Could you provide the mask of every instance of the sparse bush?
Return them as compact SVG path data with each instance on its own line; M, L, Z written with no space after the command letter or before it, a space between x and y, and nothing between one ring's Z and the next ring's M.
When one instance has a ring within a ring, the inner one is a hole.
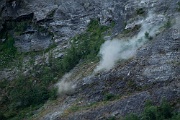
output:
M50 90L49 95L50 100L55 100L57 97L57 93L58 89L56 88L54 88Z
M148 32L145 32L145 38L149 40L152 40L153 38L154 37L150 36Z
M75 112L81 109L81 107L75 105L69 108L69 112Z
M165 28L170 28L172 25L171 20L169 18L168 20L165 24L165 26L164 24Z
M15 35L19 35L26 30L29 23L28 21L23 21L25 22L19 22L15 23L15 30L14 28Z
M136 14L139 15L141 15L145 13L144 9L142 8L140 8L136 10Z
M145 32L145 38L149 38L149 33L147 32Z
M110 117L106 120L116 120L116 117L114 116Z
M30 20L26 20L24 21L9 21L7 22L5 27L6 31L12 30L13 31L15 35L19 35L26 30L29 25L31 21Z
M109 94L105 94L104 100L107 101L113 100L115 97L115 95L111 93L107 93Z
M0 68L6 66L8 66L6 65L10 63L8 62L12 62L17 52L17 50L14 46L14 38L10 35L8 34L4 43L0 44Z
M134 114L130 114L132 115L126 116L124 120L139 120L139 117Z
M178 7L177 9L180 13L180 2L178 2Z

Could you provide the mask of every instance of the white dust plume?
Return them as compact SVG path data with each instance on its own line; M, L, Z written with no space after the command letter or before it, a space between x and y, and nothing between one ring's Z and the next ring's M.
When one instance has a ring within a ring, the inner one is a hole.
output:
M141 25L141 27L139 33L131 38L115 39L106 41L101 47L99 53L101 57L100 63L99 64L94 71L96 72L104 70L109 70L115 66L115 65L119 60L128 59L132 57L136 54L137 49L143 45L148 39L149 38L145 37L145 33L149 33L147 34L152 37L156 35L159 31L159 28L164 25L164 24L166 20L164 16L162 15L158 15L150 13L149 13L148 17L145 19L138 21L134 22L136 23L128 24L128 25L132 27L136 25Z
M56 85L58 89L58 94L60 95L65 94L72 93L76 86L73 82L67 80L71 79L70 78L72 74L73 73L66 73L62 78Z

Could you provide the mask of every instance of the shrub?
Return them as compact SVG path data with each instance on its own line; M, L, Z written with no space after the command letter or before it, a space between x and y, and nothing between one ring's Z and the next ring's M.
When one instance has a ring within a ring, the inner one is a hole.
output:
M31 105L35 105L45 102L49 97L48 91L46 87L35 82L34 80L28 79L24 77L20 77L20 78L14 81L15 82L14 85L13 89L9 91L10 96L9 97L12 103L13 104L12 109L22 108L27 107Z
M17 50L14 46L14 38L10 35L8 34L6 37L6 39L4 43L0 44L0 68L6 66L8 66L6 65L13 61L13 59L14 59L17 52Z
M145 32L145 38L149 40L152 40L153 38L154 37L150 36L148 32Z
M180 120L180 113L174 113L174 115L173 115L171 120Z
M166 22L164 26L166 27L164 28L170 28L172 25L171 20L167 19L169 20Z
M112 116L113 117L110 117L106 120L116 120L116 117Z
M15 35L20 35L21 33L27 29L29 22L30 21L24 21L22 22L16 22L15 24L15 28L14 29Z
M145 38L149 38L149 33L147 32L145 32Z
M129 114L131 115L126 116L124 120L139 120L139 117L134 114Z
M180 13L180 2L178 2L178 7L177 9Z
M145 108L145 110L142 116L142 120L156 120L157 116L157 113L158 111L156 106L152 106Z
M169 120L179 120L180 116L180 114L173 111L172 106L170 106L167 102L163 102L160 106L153 106L152 103L148 102L146 105L146 106L142 114L143 115L138 116L134 114L129 115L125 117L125 120L166 120L164 119Z
M54 88L50 90L49 95L49 99L51 100L55 100L57 97L57 93L58 89L56 88Z
M105 95L104 100L107 101L111 100L115 98L115 95L110 93L106 94Z
M7 120L7 119L1 112L0 115L0 120Z
M172 108L167 102L163 102L159 108L159 114L161 114L165 120L166 119L173 117L172 116L172 112L173 112Z
M144 9L142 8L140 8L136 10L136 14L139 15L141 15L145 13Z

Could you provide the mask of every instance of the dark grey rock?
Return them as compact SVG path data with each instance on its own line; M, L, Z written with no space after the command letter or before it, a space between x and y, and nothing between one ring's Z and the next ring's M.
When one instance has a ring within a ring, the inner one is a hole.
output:
M179 97L179 91L180 93L179 85L172 84L167 87L159 88L152 90L154 91L148 92L147 91L136 93L134 94L117 101L111 103L103 106L101 106L95 109L91 109L86 111L82 111L76 112L76 113L69 116L69 118L65 118L65 119L74 120L82 119L83 120L90 120L94 119L96 120L100 120L101 117L107 118L115 115L113 114L116 113L116 117L118 118L131 113L138 114L140 114L142 111L147 100L151 100L157 104L158 102L158 104L162 102L164 100L171 102ZM63 120L63 118L59 118L58 120Z
M117 118L126 115L130 113L135 113L139 114L143 110L145 102L149 100L153 101L156 104L160 104L164 100L177 104L177 100L179 99L180 85L179 83L180 77L179 73L180 69L178 63L180 55L179 50L180 44L178 34L174 39L173 35L174 27L172 27L166 30L165 30L154 38L153 41L150 41L144 46L139 49L135 58L128 62L124 64L120 65L113 69L107 72L99 73L97 75L85 78L84 81L79 82L75 96L81 97L85 102L81 104L85 106L90 103L94 103L103 101L106 94L111 93L111 94L123 96L123 98L116 101L111 102L105 105L95 108L89 109L82 111L78 111L69 115L68 117L64 118L59 117L57 120L62 119L78 120L79 119L89 120L94 119L99 120L108 118L115 113Z
M37 33L37 32L33 34L24 34L16 38L15 45L18 49L19 51L24 52L35 51L39 51L47 49L51 44L52 46L52 42L51 38L52 39L50 35L46 33Z

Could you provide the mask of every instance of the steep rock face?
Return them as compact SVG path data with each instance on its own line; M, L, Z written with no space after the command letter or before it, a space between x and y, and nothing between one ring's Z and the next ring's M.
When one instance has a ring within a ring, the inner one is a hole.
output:
M5 31L5 26L9 25L9 23L14 22L14 24L21 28L24 21L28 24L22 31L17 31L13 28L8 31L15 39L15 46L19 52L25 52L42 51L50 47L55 44L58 45L58 51L61 52L59 49L65 49L68 45L68 40L78 34L83 32L86 28L91 19L99 19L102 24L110 25L114 20L116 24L113 31L113 36L119 33L125 26L124 21L126 14L124 10L124 6L125 2L123 1L115 0L111 1L97 0L54 0L55 1L49 0L17 0L2 0L0 6L0 13L1 17L0 22L0 30ZM3 74L1 78L8 78L8 75ZM54 53L60 55L55 55L61 57L64 53ZM0 41L4 41L6 39L4 38L0 40ZM3 28L4 25L4 30Z
M52 43L51 39L53 38L48 34L44 33L38 33L30 34L32 33L28 34L27 33L25 34L20 36L16 38L15 47L16 45L19 51L27 52L32 51L40 51L44 49L47 49Z
M52 25L56 27L55 29L58 35L60 36L62 35L65 39L75 35L76 34L83 31L86 27L86 26L90 21L90 19L97 18L99 18L102 25L103 24L108 24L113 21L114 21L119 24L117 26L118 31L120 31L122 29L123 25L123 19L121 15L121 14L123 11L123 1L114 1L116 0L111 1L105 0L107 1L95 0L84 0L86 1L80 0L74 0L76 1L71 0L67 0L67 1L60 2L60 4L54 16L54 22L50 23ZM120 7L122 4L122 8Z
M178 24L179 18L179 13L177 13L177 1L151 1L147 0L147 1L129 1L123 5L125 5L124 12L125 14L121 13L125 20L128 19L127 23L131 23L136 20L141 19L141 16L136 15L132 17L135 12L138 8L144 8L144 12L153 11L158 14L164 14L177 22L171 27L164 27L168 30L163 30L153 38L153 40L149 42L138 50L136 55L133 59L122 64L109 71L86 77L80 81L77 85L76 91L74 95L67 97L63 102L62 100L59 107L52 110L55 112L50 112L40 119L45 120L56 120L67 119L74 120L78 119L89 120L95 119L99 120L102 119L106 119L112 116L119 118L130 113L140 113L144 109L145 101L150 100L157 104L161 103L164 100L176 104L179 108L178 103L180 90L180 86L179 80L180 78L179 73L180 69L179 64L179 59L180 54L179 50L180 44L180 25ZM82 108L93 103L102 102L106 93L108 93L119 96L122 96L122 98L109 103L94 107L68 114L67 116L63 117L63 112L67 112L69 106L76 104ZM126 24L128 25L133 27L134 24ZM154 18L154 20L158 20L158 18Z
M75 120L76 119L90 120L93 119L106 119L111 116L114 116L118 118L125 115L129 113L141 113L146 101L151 100L156 103L160 103L164 100L179 105L176 103L179 99L180 87L179 80L180 78L179 73L180 67L177 65L179 60L180 53L178 49L180 46L180 37L173 39L173 34L174 28L165 31L156 37L153 41L149 43L145 46L138 50L136 58L130 62L125 65L121 65L112 70L105 73L100 74L93 77L88 77L82 80L78 86L77 93L73 97L77 96L81 98L81 106L96 102L103 101L105 93L110 93L114 95L118 95L122 96L122 99L110 103L105 105L83 111L78 111L71 115L69 115L68 119ZM57 120L62 119L67 119L62 117L58 117Z
M7 20L15 19L16 20L20 20L28 18L29 15L33 14L33 21L35 22L39 22L39 24L50 32L54 34L54 38L53 40L57 43L67 42L68 39L73 37L77 34L83 32L86 28L87 24L91 21L89 20L92 19L98 18L102 24L110 24L113 20L117 23L116 25L114 34L117 33L122 30L124 25L123 20L124 19L122 16L123 11L124 3L123 1L119 1L113 0L114 1L90 0L85 0L87 1L79 0L65 0L67 1L59 0L54 1L48 0L50 1L36 0L16 0L12 1L6 2L2 2L1 8L2 14L2 19ZM31 46L24 46L24 47L19 44L19 40L18 40L16 45L18 48L22 48L22 51ZM24 40L22 35L20 41L23 41L23 44L27 44L31 43L29 39ZM46 45L47 42L42 43ZM32 39L36 40L36 37ZM32 47L37 47L33 45L32 45ZM33 50L29 50L27 51L31 51ZM38 40L37 43L38 45Z
M3 10L4 5L5 7L5 0L1 0L3 1L0 1L0 17L2 12ZM1 17L0 18L0 32L2 30L3 26L2 27L3 21Z
M180 89L180 85L179 81L180 79L179 72L180 68L179 63L180 55L179 51L180 43L179 44L180 37L173 39L172 36L173 29L169 29L156 37L153 41L150 42L139 50L138 51L135 59L131 61L126 63L125 65L121 65L110 71L102 73L98 75L88 77L79 82L77 86L76 91L72 96L68 97L56 108L54 112L48 114L41 120L67 120L65 119L73 120L80 119L87 120L98 119L96 120L106 119L112 116L119 118L130 113L135 113L139 114L143 109L146 101L150 100L157 104L161 103L164 100L178 105ZM121 96L121 98L116 100L96 107L78 111L74 113L69 114L65 117L61 116L69 106L76 104L82 108L93 103L101 103L101 101L104 101L106 94L111 94L115 96ZM65 108L62 106L67 105ZM164 39L158 39L162 37Z
M90 19L96 18L100 19L101 24L108 24L114 20L116 24L113 34L115 35L121 31L125 25L124 21L129 19L131 15L136 15L136 9L143 8L147 13L149 9L160 12L165 11L163 10L168 9L168 14L171 15L175 10L177 2L161 1L148 1L150 0L140 2L128 1L127 2L114 0L113 1L95 0L94 1L90 0L82 1L84 0L69 0L63 1L64 0L49 1L38 0L40 1L33 0L29 1L28 0L22 1L21 0L14 2L8 2L2 11L2 18L11 18L16 19L25 17L28 15L33 13L33 17L34 21L38 22L39 21L43 27L54 34L54 41L58 43L65 41L79 33L83 32L86 28L87 24L89 23Z
M77 87L74 94L66 97L58 104L58 106L48 113L40 118L41 120L78 119L76 120L83 119L105 119L111 116L120 117L128 114L132 112L139 113L144 109L145 101L150 99L158 105L163 99L176 104L180 96L179 70L180 72L179 64L180 54L179 50L180 46L180 25L176 23L176 25L161 31L161 33L155 36L152 41L149 42L138 50L136 56L132 59L122 64L107 72L104 72L89 76L77 82ZM11 0L7 1L3 0L0 3L0 12L1 16L0 23L0 29L1 31L6 21L23 21L23 19L31 19L32 22L29 28L28 28L20 34L16 36L15 45L20 52L40 51L48 48L53 42L59 45L57 49L64 49L67 44L69 39L82 32L85 30L90 20L96 18L100 20L101 24L109 25L113 21L116 23L111 36L115 36L125 28L132 28L136 25L136 21L141 20L150 10L158 14L163 14L171 19L179 19L180 14L176 10L178 0L169 1L159 0L145 0L137 1L131 0L127 1L119 0L48 0ZM93 108L86 109L85 111L78 111L70 114L64 117L63 114L69 107L79 102L79 106L83 107L90 104L104 101L105 95L110 93L116 96L121 96L120 98L104 105ZM12 74L11 71L0 74L1 78L14 78L8 74ZM38 27L43 27L43 31L38 31ZM39 26L37 27L32 25L35 24ZM59 53L59 57L63 56Z
M127 2L116 0L109 1L99 0L55 0L54 1L48 0L49 1L37 0L12 0L10 1L1 1L1 5L0 9L2 14L1 15L2 19L5 20L15 19L17 20L29 18L27 17L32 14L34 15L32 17L34 22L38 22L38 24L48 31L54 34L54 38L47 42L54 42L60 44L64 44L67 40L84 31L86 27L90 20L96 18L100 19L101 24L109 24L113 21L116 23L113 34L114 35L118 34L122 30L125 25L126 21L136 15L136 11L142 7L144 12L148 12L149 9L160 12L164 12L166 8L170 16L175 10L177 2L163 1L154 1L156 0L151 1L147 0L148 1L136 1L138 2L130 1L125 1ZM25 49L31 46L19 46L19 39L16 47L20 48ZM23 36L22 36L20 41L27 42L24 44L30 44L30 39L22 40ZM42 40L33 39L37 40L37 44ZM32 47L36 47L32 43ZM3 24L0 22L0 26ZM45 42L42 44L48 44ZM36 46L41 46L40 44ZM49 46L52 44L47 45ZM46 49L47 47L43 48ZM28 51L34 51L33 50ZM32 35L35 36L37 35Z

